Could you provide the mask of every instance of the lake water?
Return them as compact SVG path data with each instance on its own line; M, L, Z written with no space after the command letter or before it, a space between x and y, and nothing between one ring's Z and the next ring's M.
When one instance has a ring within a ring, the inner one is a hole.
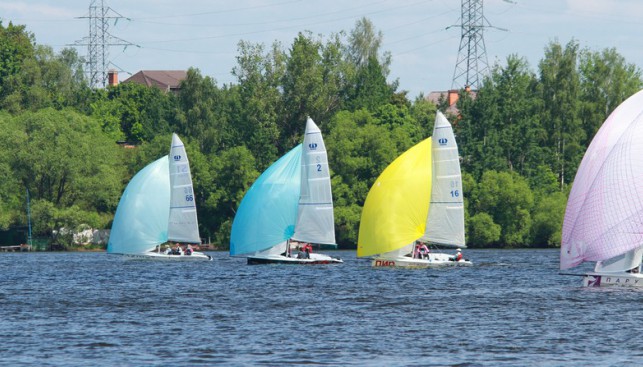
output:
M1 288L0 357L1 366L115 366L282 365L465 366L618 366L643 364L643 346L640 327L643 320L643 290L581 288L581 278L558 276L558 250L465 250L465 256L474 261L474 267L438 270L371 269L367 260L356 259L353 251L325 251L343 257L345 264L330 266L247 265L242 258L229 258L227 253L214 252L212 263L174 263L128 260L103 253L0 253Z

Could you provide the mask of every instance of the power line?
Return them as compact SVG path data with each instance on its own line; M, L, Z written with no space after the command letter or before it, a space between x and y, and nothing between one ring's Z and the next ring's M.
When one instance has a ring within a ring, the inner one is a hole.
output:
M303 24L293 24L263 29L244 32L223 34L187 38L173 39L167 39L156 41L143 41L142 44L149 44L170 43L196 41L244 36L282 30L286 30L306 26L311 26L336 22L349 19L357 19L365 16L383 13L387 13L392 11L415 6L421 4L427 0L423 0L403 5L397 5L393 8L386 8L378 10L374 10L358 15L351 15L336 17L331 19L314 21ZM286 22L290 22L294 20L303 20L311 18L318 18L323 15L332 14L338 12L334 12L311 17L292 18L283 21ZM381 3L388 2L388 0L379 2Z
M216 14L221 14L235 12L253 10L263 8L279 6L292 3L301 2L301 0L296 0L292 1L287 1L279 3L251 6L250 7L238 8L221 10L209 11L196 13L173 15L161 16L149 17L145 17L137 18L137 20L150 19L162 19L166 18L189 17Z

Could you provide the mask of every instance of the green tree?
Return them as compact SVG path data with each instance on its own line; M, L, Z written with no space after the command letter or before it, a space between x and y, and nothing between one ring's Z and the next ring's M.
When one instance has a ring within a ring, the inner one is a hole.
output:
M491 245L498 244L501 237L501 226L493 222L493 218L488 213L480 212L471 217L467 224L467 231L468 235L467 240L467 245L471 247L483 247Z
M537 246L553 246L560 245L562 237L562 227L566 203L566 195L559 191L546 196L539 200L534 209L533 218L531 243Z
M339 95L342 89L341 64L341 56L339 52L338 37L334 37L324 45L321 39L314 39L310 33L299 33L291 48L287 59L285 72L282 80L284 111L281 123L281 139L282 151L285 151L300 142L307 115L314 119L319 125L323 125L340 107Z
M264 47L260 44L251 44L247 42L241 41L238 46L237 66L232 70L239 83L239 97L240 101L234 130L239 134L238 141L245 142L252 153L257 159L259 168L263 169L276 159L278 154L277 147L280 133L278 125L278 120L281 115L282 98L279 89L285 66L285 54L279 49L279 44L275 43L270 53L264 55Z
M223 112L228 105L224 99L226 92L219 89L216 84L215 80L209 77L203 77L198 69L189 68L185 81L181 81L181 89L178 95L178 108L171 127L180 135L194 138L198 143L200 150L206 154L223 149L233 141L229 115Z
M643 86L641 78L641 71L636 65L626 63L625 59L612 48L596 52L585 49L580 54L579 66L581 91L580 95L581 105L579 112L586 138L583 143L587 146L603 122L611 112L627 98L640 90Z
M359 68L356 74L354 85L350 88L348 104L351 109L366 108L370 110L375 110L380 106L392 100L394 89L388 85L382 68L378 61L375 57L370 57L366 65Z
M46 200L58 206L80 205L85 209L94 209L104 212L114 211L120 194L122 171L120 167L118 147L101 133L99 125L93 120L70 111L56 111L49 108L33 113L28 113L18 116L9 128L19 132L6 142L8 149L15 152L12 162L12 168L16 176L30 191L33 198Z
M50 46L36 45L32 56L23 60L19 71L5 78L3 107L14 113L18 113L24 110L34 111L42 108L51 107L58 109L66 107L75 107L87 112L87 106L94 97L90 90L82 71L82 60L74 49L63 49L60 54L55 54Z
M349 34L348 43L344 48L347 62L351 67L346 67L348 82L346 88L348 107L352 110L363 108L374 110L381 105L390 102L397 87L397 82L389 85L387 81L391 59L390 53L379 54L383 38L382 31L376 31L375 26L368 18L360 18Z
M255 168L255 160L250 151L244 146L230 148L212 159L213 183L207 194L204 206L205 216L210 233L214 235L216 243L226 246L229 242L232 221L245 193L259 175Z
M9 77L14 76L20 72L23 66L23 61L33 58L34 52L35 42L33 34L27 32L25 25L14 25L11 21L5 28L0 20L0 101L5 99L9 93L6 88ZM3 101L3 105L6 103Z
M374 60L382 66L383 75L386 79L389 73L389 68L392 60L390 52L380 54L380 50L383 39L383 33L376 30L374 24L367 18L363 17L356 22L355 27L350 31L346 52L348 60L358 68L365 67Z
M6 144L0 145L0 152L4 158L0 164L0 229L7 230L11 225L26 223L25 205L26 201L26 188L23 184L13 173L11 158L15 156L15 152L10 150ZM0 112L0 136L4 142L12 141L20 137L20 132L13 128L13 123L12 118L8 113Z
M461 118L458 122L457 131L464 162L463 166L478 177L486 170L515 171L528 177L532 172L532 168L541 163L545 155L542 148L546 140L547 135L538 118L541 106L540 97L536 92L538 88L538 81L533 73L529 71L528 65L525 60L513 55L508 57L506 66L495 65L490 76L486 78L474 101L464 97L458 104L461 108Z
M426 99L423 95L419 95L415 100L411 106L409 111L412 117L417 123L422 131L427 132L431 132L433 129L436 114L437 110L436 105Z
M175 108L174 100L171 96L154 87L149 87L136 83L122 83L115 87L108 88L106 98L92 103L93 116L101 121L104 131L113 137L117 136L131 142L150 141L156 134L166 134L170 132L169 122L171 113Z
M89 118L68 110L58 111L51 109L44 109L39 111L25 113L12 118L0 120L3 126L0 130L3 139L9 170L19 184L13 183L14 192L10 194L19 198L23 202L25 189L29 189L31 196L34 223L38 222L35 233L40 235L53 233L63 227L72 230L77 228L80 222L97 227L106 227L117 205L122 187L123 168L121 164L120 151L114 142L103 135L97 122ZM19 215L19 221L24 225L25 216ZM25 205L21 205L16 209L22 212Z
M474 216L483 212L489 214L495 223L501 227L501 242L509 246L524 245L528 244L529 234L531 227L531 212L534 199L526 180L514 172L506 172L486 171L479 182L473 204Z
M539 63L540 75L540 82L542 86L542 96L543 110L542 119L545 128L549 133L549 140L546 144L550 151L549 158L549 163L553 170L558 175L561 191L565 184L572 181L584 150L580 145L584 138L584 132L581 127L579 115L580 79L577 68L578 58L578 42L570 41L564 48L557 42L551 42L545 50L545 56Z

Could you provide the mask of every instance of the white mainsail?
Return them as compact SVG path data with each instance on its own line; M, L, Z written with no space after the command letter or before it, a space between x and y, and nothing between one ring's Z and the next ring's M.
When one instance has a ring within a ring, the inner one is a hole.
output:
M173 134L172 139L172 143L169 156L169 166L171 193L169 221L168 236L169 241L193 243L200 243L196 206L189 163L184 145L177 135Z
M442 113L437 111L433 132L432 157L433 161L431 198L425 233L421 240L446 246L459 247L465 247L464 216L464 210L461 175L457 143L450 123Z
M317 244L335 244L334 219L331 185L327 155L321 131L311 118L307 118L301 163L301 188L298 209L297 221L292 239Z

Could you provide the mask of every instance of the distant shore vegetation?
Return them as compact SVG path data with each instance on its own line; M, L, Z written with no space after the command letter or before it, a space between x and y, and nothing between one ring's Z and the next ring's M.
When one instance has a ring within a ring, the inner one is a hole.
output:
M63 228L109 228L124 187L138 170L167 152L174 131L185 141L192 168L202 237L219 246L227 247L232 221L244 193L265 168L301 141L307 115L313 118L324 133L331 168L337 239L341 249L356 246L361 210L370 187L382 170L404 151L431 134L436 110L444 111L455 129L462 161L466 216L467 243L471 247L559 247L566 199L582 155L603 121L621 102L642 88L641 69L625 60L615 49L594 50L581 49L576 39L564 44L554 41L544 46L539 65L530 65L517 54L497 63L474 94L461 90L455 115L444 100L436 105L422 95L409 97L389 72L392 56L380 47L384 35L365 17L351 31L322 36L303 31L287 46L277 43L266 45L243 40L238 43L237 64L232 71L235 83L223 84L191 67L178 92L165 92L130 82L98 90L89 88L84 59L71 47L56 53L48 46L39 44L25 26L0 22L0 128L2 157L0 168L0 230L27 226L26 195L30 192L32 235L53 240L61 248L73 247L71 236L53 236Z

